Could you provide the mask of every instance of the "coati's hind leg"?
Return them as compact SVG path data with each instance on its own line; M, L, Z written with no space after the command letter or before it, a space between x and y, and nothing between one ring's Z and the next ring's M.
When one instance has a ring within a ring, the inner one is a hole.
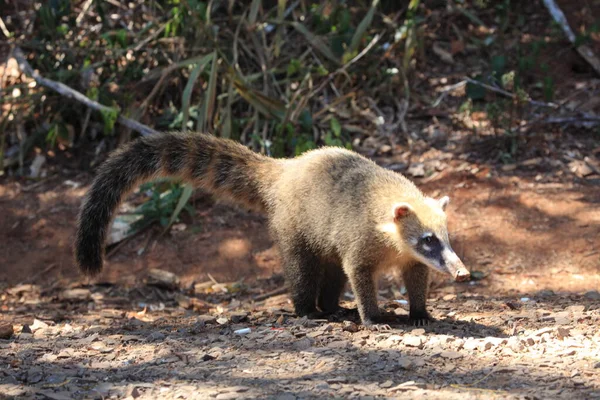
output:
M319 260L315 253L300 240L293 240L287 239L284 243L280 243L280 249L283 260L283 268L286 281L293 301L295 312L298 316L308 316L317 312L316 303L322 272L319 268Z
M322 263L321 268L323 271L319 287L319 292L317 302L318 308L324 313L334 313L340 309L339 303L339 299L347 281L347 277L342 268L341 265L334 263Z
M426 303L429 285L429 270L427 266L421 263L417 263L406 267L402 270L402 275L405 287L406 287L409 299L409 320L415 325L426 325L432 319L426 309Z

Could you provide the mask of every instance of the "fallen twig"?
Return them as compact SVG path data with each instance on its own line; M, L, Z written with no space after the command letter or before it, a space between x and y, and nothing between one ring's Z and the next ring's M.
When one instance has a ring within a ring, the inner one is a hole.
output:
M44 275L59 265L56 263L52 263L42 270L26 279L20 282L17 286L33 282L39 277Z
M466 82L480 86L486 89L500 94L510 98L515 99L517 95L500 88L486 84L484 83L468 77L464 77ZM557 108L557 105L553 103L549 103L541 102L529 99L526 101L532 105L550 108Z
M252 299L255 301L261 301L271 297L287 293L288 289L287 286L283 286L276 289L266 293L259 295L256 296Z
M569 25L565 15L555 2L554 0L544 0L543 2L553 18L561 27L568 39L574 45L576 41L576 36ZM600 60L588 45L583 44L576 47L577 52L592 66L596 73L600 74Z
M113 108L105 106L95 101L90 99L80 92L73 89L62 83L45 78L32 68L21 49L17 47L13 51L13 55L17 62L22 72L31 77L39 84L49 88L68 98L72 98L95 110L102 112L110 113L115 112ZM119 115L117 121L123 125L145 136L158 133L157 131L147 126L129 118Z

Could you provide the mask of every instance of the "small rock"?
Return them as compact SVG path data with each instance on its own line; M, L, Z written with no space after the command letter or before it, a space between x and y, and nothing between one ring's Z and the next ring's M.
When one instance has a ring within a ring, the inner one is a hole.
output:
M585 310L585 306L583 305L574 305L566 308L566 310L570 312L577 313L584 312Z
M199 315L196 320L197 320L197 322L204 324L213 324L217 322L217 321L216 317L208 314L202 314L204 315Z
M77 289L69 289L62 292L60 296L63 300L82 301L89 300L91 297L91 293L89 289L79 288Z
M589 300L600 300L600 292L599 292L596 290L591 290L593 291L589 291L584 294L584 297Z
M558 327L556 331L556 335L558 339L563 340L567 337L570 336L570 328Z
M244 312L238 312L230 315L230 318L233 323L240 323L248 319L248 313Z
M328 343L327 347L333 349L338 349L347 348L349 344L348 341L342 340L338 340L340 341L335 341Z
M205 353L199 358L203 361L208 361L216 359L216 357L211 355L207 353Z
M158 331L151 333L148 337L148 341L161 341L165 339L166 337L166 335L164 333Z
M597 362L594 366L595 369L600 369L600 362Z
M343 324L343 330L348 332L355 333L359 331L358 325L351 321L344 321Z
M444 296L441 298L445 301L451 301L456 299L458 297L454 294L449 294Z
M31 331L34 332L41 329L45 329L49 327L50 326L46 323L35 318L33 323L30 327Z
M420 347L423 343L424 342L423 337L419 336L412 336L408 335L403 338L403 344L410 347Z
M413 329L411 332L412 335L417 336L424 335L425 333L425 329L419 328L417 329Z
M274 399L277 400L296 400L296 396L290 393L285 393L277 395Z
M292 347L296 350L299 351L303 351L311 347L313 343L313 340L308 337L305 337L293 343Z
M453 359L462 358L463 356L464 355L459 352L453 351L444 351L440 353L440 355L441 357L449 359Z
M171 272L158 269L150 269L146 278L146 284L149 285L171 290L177 289L179 285L179 278L175 274Z
M24 324L22 327L21 334L32 334L32 331L29 325Z
M538 294L538 297L547 298L552 297L556 295L554 291L549 289L543 289L545 290L541 290Z
M394 384L394 382L390 380L387 380L379 385L381 388L386 389L392 387Z
M424 177L425 175L425 165L422 163L413 163L415 164L411 164L406 173L414 177Z
M240 397L238 393L232 392L229 392L225 393L221 393L216 396L216 399L219 400L232 400L237 399Z
M397 358L396 364L397 362L398 367L402 369L409 369L412 364L412 360L406 357L402 357L398 359Z
M467 338L463 344L463 348L468 351L471 351L480 348L481 343L479 340L472 338Z
M10 339L14 333L14 329L12 324L6 323L0 323L0 339Z
M227 320L229 319L225 317L221 317L217 319L216 318L216 322L220 325L224 325L227 324L229 320Z
M381 154L384 154L391 153L392 149L393 148L389 145L385 144L386 145L382 145L379 149L379 153Z
M27 383L30 384L35 384L40 382L43 378L43 374L41 370L36 369L32 369L27 372Z

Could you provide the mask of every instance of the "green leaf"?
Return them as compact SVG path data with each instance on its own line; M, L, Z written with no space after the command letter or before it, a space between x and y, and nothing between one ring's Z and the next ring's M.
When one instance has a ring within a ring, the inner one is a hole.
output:
M171 226L177 219L181 211L185 207L189 200L193 192L194 188L192 184L186 184L184 187L177 204L169 220L168 221L167 228ZM161 223L162 225L162 220Z
M479 85L469 82L467 82L466 89L466 93L469 98L473 100L480 100L484 98L486 93L486 89L483 87Z
M110 111L101 111L102 119L103 117L104 127L104 135L108 135L112 134L116 122L118 118L119 113L118 109L112 108L111 107Z
M248 19L249 22L251 26L255 24L257 20L257 17L259 9L261 4L261 0L253 0L251 5L250 12Z
M193 88L200 74L203 70L207 63L214 57L214 53L204 56L196 65L193 69L187 82L183 92L182 99L182 130L187 130L187 125L189 118L191 95L193 91Z
M213 114L215 101L216 97L216 87L218 66L217 59L216 50L211 54L213 55L210 75L204 103L203 106L203 111L200 115L197 124L197 130L205 133L209 133L213 130L208 128Z
M339 138L341 135L341 126L338 120L334 117L332 117L330 121L331 128L335 137Z
M376 8L380 0L373 0L371 6L369 10L358 26L354 34L350 45L346 53L353 53L357 51L361 41L366 31L370 25L372 21Z
M235 88L242 98L252 105L257 111L270 118L281 120L285 117L286 111L286 106L279 100L271 98L248 86L242 81L240 77L233 77L233 83Z
M506 64L506 57L503 55L497 55L493 57L492 57L491 61L492 69L496 78L498 78L502 76L504 72Z
M305 37L312 46L316 48L319 52L330 60L337 64L341 63L332 51L319 37L315 35L311 32L302 24L298 22L291 22L290 24L300 33Z

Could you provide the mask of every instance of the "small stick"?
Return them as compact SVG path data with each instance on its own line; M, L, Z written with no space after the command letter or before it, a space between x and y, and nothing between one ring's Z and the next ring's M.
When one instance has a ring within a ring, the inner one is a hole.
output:
M265 300L268 298L287 293L288 289L286 285L266 293L259 295L256 296L252 299L255 301L260 301Z
M466 82L480 86L486 89L503 95L510 98L515 99L517 96L513 93L504 90L467 77L464 78ZM528 99L527 102L533 105L538 106L552 108L557 108L557 105L553 103L546 103Z
M576 36L572 30L563 12L559 7L554 0L543 0L544 4L553 18L561 27L568 39L574 45L576 41ZM598 74L600 74L600 60L588 45L583 44L576 47L577 52L587 61Z
M54 268L58 266L58 264L57 263L53 263L49 265L46 268L30 277L20 282L17 286L20 285L35 281L37 278L47 273Z

